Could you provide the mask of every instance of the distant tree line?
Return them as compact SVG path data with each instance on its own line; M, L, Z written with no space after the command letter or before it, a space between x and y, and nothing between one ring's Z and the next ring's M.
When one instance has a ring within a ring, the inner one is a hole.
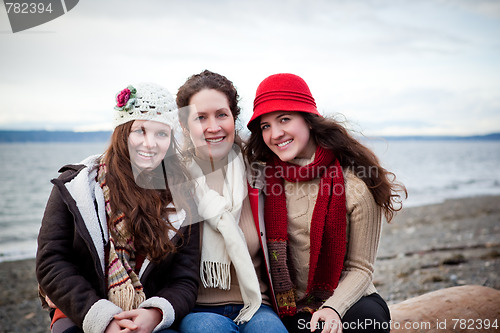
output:
M36 130L25 131L15 130L0 130L0 142L104 142L108 141L111 135L111 131L78 132L68 131L58 131ZM470 136L391 136L373 137L369 136L360 139L380 138L388 140L465 140L486 140L484 141L500 140L500 133L491 133L493 134Z
M0 130L0 142L104 142L108 141L111 135L111 131L80 132L66 131L56 131L38 130L26 131L4 130Z
M500 133L493 133L485 135L461 136L436 136L438 135L430 136L385 136L382 138L389 140L420 140L424 141L443 140L460 140L475 141L479 140L486 141L491 141L500 140Z

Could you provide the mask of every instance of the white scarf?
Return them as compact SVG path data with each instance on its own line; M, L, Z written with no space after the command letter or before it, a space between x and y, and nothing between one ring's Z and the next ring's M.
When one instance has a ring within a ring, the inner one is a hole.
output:
M222 195L208 187L205 176L194 159L189 167L190 172L196 183L196 197L198 204L198 212L205 221L203 233L200 274L204 287L219 288L225 290L230 290L230 265L233 263L238 279L244 305L238 316L234 320L237 324L249 321L259 308L262 301L259 282L248 250L244 236L239 224L242 205L247 193L247 189L245 173L245 167L241 153L236 153L233 148L229 153L227 171Z

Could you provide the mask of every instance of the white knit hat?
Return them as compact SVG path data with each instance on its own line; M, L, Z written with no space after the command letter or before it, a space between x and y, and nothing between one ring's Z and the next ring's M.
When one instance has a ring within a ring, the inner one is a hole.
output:
M114 128L122 124L135 120L150 120L155 121L169 125L174 132L179 132L178 109L174 98L169 91L161 86L154 83L141 83L133 86L131 85L121 91L116 96L116 102L114 119L113 124Z

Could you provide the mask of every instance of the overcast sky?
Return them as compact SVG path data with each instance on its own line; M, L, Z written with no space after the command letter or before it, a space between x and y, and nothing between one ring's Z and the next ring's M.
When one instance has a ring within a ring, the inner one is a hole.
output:
M303 77L309 85L321 113L345 116L351 128L369 135L458 135L481 134L500 131L500 1L496 0L363 0L323 0L179 1L81 0L73 10L55 20L23 32L12 33L4 6L0 6L0 129L110 129L115 94L129 84L151 81L164 85L174 94L189 75L208 69L226 75L237 86L241 99L243 125L250 118L256 86L268 75L283 72L295 73Z

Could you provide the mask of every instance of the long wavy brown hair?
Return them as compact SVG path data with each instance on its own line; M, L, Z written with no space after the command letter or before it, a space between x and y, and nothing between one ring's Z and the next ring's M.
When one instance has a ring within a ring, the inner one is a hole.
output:
M363 180L371 192L377 204L383 209L385 217L389 222L393 217L395 212L401 210L402 206L401 202L402 196L407 197L407 191L405 187L402 183L396 181L396 175L382 167L377 157L372 150L367 147L354 138L342 124L333 119L304 112L299 112L311 129L310 134L316 144L326 149L332 150L335 154L342 168L351 170L358 177ZM264 142L262 135L259 118L251 122L249 126L251 133L248 143L244 150L249 163L260 163L268 161L274 154Z
M159 261L167 255L176 251L176 246L169 237L169 230L177 232L168 219L168 214L176 210L172 208L167 208L168 204L174 202L170 188L173 181L177 184L188 184L186 171L177 154L177 148L173 134L165 159L156 169L152 171L151 176L162 180L164 184L161 189L149 189L139 185L134 177L128 146L128 139L133 122L133 120L115 128L111 138L111 142L103 157L107 167L106 182L110 191L110 203L113 216L108 221L113 220L121 211L125 215L130 232L134 235L134 244L137 251L154 261ZM175 195L177 209L183 208L189 215L190 211L186 198L190 196L186 192L185 195Z
M191 75L179 89L177 93L176 100L179 110L179 120L183 128L188 129L187 120L190 110L184 107L189 106L192 96L204 89L214 89L224 94L227 98L230 109L235 122L238 119L241 109L238 104L240 98L234 85L228 78L220 74L207 70L200 72L202 73ZM237 132L235 138L235 143L242 148L242 141ZM186 135L186 150L191 150L189 146L190 140L188 135Z

